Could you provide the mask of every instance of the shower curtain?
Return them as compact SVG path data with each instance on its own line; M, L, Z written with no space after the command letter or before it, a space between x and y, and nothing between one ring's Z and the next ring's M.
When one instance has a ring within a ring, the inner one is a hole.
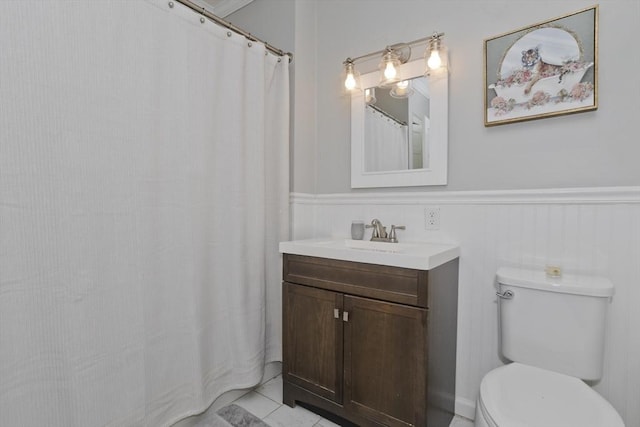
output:
M95 426L166 426L185 416L204 410L217 396L230 389L253 386L260 380L265 362L280 360L280 260L276 244L288 234L288 62L265 52L264 46L221 28L177 3L155 0L101 1L3 1L0 16L0 426L90 427Z
M371 172L405 170L408 169L409 162L408 139L407 126L400 123L382 114L369 106L365 107L365 139L366 143L365 156L365 172Z

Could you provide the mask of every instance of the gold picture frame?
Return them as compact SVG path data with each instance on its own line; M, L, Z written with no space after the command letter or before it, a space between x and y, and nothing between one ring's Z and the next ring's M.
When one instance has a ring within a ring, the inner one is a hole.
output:
M598 4L585 9L484 40L484 126L492 126L596 110L598 106Z

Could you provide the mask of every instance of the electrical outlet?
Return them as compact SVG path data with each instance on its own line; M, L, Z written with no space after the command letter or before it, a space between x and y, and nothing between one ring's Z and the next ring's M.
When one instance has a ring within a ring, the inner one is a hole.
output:
M440 230L440 207L434 207L429 207L425 208L425 230Z

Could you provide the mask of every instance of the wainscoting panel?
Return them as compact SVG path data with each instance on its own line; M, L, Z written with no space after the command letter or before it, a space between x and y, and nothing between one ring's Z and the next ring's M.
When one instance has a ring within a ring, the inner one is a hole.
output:
M458 335L456 413L472 419L481 378L490 370L504 363L499 354L497 332L497 305L495 293L495 272L499 266L522 266L542 269L549 264L562 266L563 272L605 276L613 281L616 290L610 307L603 379L593 387L609 400L622 416L627 427L640 427L640 297L640 187L489 192L367 193L323 195L292 194L292 236L296 239L323 237L349 238L350 222L357 219L369 222L374 218L380 219L384 225L406 225L407 230L398 232L399 240L454 241L461 247ZM425 207L440 207L441 225L439 230L425 231Z

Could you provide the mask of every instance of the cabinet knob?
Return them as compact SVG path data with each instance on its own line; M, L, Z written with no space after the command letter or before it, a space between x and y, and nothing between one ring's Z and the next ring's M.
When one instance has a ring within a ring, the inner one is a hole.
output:
M334 308L334 317L335 319L339 319L340 318L339 314L339 310L338 308Z
M348 322L349 320L349 313L346 311L344 311L343 314L343 320L344 322Z

